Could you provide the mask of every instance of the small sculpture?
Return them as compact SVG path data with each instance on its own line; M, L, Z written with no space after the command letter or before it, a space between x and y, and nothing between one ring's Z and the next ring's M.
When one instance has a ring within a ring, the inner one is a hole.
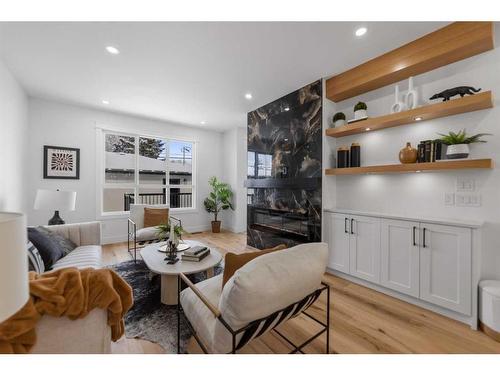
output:
M408 86L409 84L407 95L406 93L405 100L406 108L409 109L413 109L417 107L418 105L418 94L413 85L413 77L409 77L409 81Z
M466 95L473 95L478 92L481 91L481 88L477 89L473 88L475 87L468 86L459 86L457 87L445 90L432 96L429 100L435 100L433 99L443 98L443 101L449 101L451 97L458 95L462 97Z
M402 111L406 109L405 107L405 103L404 102L399 100L399 87L397 84L395 87L395 101L393 105L391 107L391 113L397 113Z

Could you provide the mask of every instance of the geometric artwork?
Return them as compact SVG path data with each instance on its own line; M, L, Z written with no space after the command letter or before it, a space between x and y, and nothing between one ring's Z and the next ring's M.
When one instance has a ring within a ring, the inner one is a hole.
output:
M80 169L80 149L54 146L44 146L44 160L43 171L44 175L43 178L48 179L79 179Z

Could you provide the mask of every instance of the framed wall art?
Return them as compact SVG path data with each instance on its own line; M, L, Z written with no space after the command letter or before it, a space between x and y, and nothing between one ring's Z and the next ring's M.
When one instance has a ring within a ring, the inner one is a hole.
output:
M79 179L80 173L80 149L54 146L44 146L43 177L45 179Z

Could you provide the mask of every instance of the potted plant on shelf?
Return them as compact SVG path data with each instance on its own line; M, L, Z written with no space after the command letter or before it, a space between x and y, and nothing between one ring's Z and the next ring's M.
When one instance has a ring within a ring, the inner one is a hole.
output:
M362 119L367 117L367 107L366 103L362 102L358 102L354 107L354 116L355 120Z
M219 233L220 231L221 223L218 219L218 214L223 210L234 209L231 200L233 194L229 185L220 181L215 177L211 177L209 180L209 184L212 189L209 196L204 201L204 206L206 211L214 214L214 219L211 223L213 233Z
M447 134L438 133L441 137L442 142L447 145L447 149L446 154L447 159L458 159L467 158L470 152L469 148L469 144L478 143L486 143L486 141L482 140L481 137L492 134L486 133L481 133L471 136L467 136L465 128L457 133L451 132L451 131Z
M333 125L334 127L338 127L342 126L346 124L346 117L344 113L342 112L337 112L333 117L333 121L332 119Z

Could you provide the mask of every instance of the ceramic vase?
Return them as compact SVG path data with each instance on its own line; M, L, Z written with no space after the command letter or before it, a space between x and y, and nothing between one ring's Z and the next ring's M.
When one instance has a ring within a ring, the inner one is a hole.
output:
M346 125L346 120L342 119L338 120L337 119L334 123L334 127L338 127Z
M461 159L466 158L468 157L470 152L468 144L457 144L453 145L448 145L447 149L446 154L447 159Z
M411 163L415 163L417 160L418 152L417 154L417 149L416 149L412 147L410 142L407 142L405 147L400 150L399 155L399 159L401 163L406 164Z
M354 119L358 120L359 119L366 118L367 116L367 110L358 110L354 111Z
M405 103L399 100L399 87L397 84L395 87L395 101L393 105L391 107L391 113L397 113L402 111L406 109L405 107Z
M413 109L417 107L418 105L418 94L416 90L414 88L413 81L413 77L410 77L409 80L408 87L408 91L405 97L405 102L407 110L408 109Z

